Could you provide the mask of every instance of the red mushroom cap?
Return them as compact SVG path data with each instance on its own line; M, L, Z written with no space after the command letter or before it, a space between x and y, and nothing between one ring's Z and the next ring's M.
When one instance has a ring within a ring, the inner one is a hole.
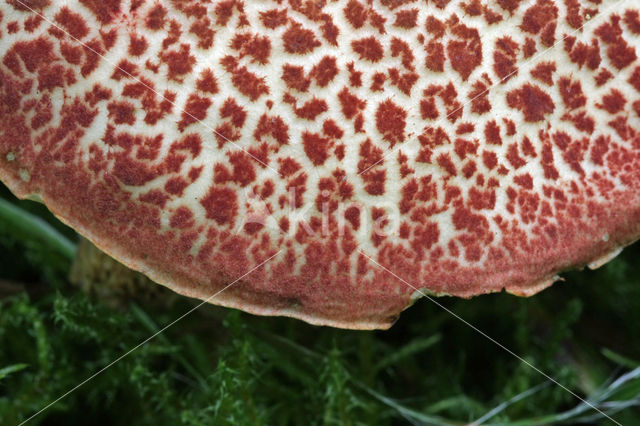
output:
M55 214L116 259L180 293L206 300L239 277L243 279L216 295L211 302L265 315L288 315L313 323L353 328L389 327L416 291L397 276L425 292L465 297L502 290L529 296L551 284L560 270L603 262L640 236L640 7L636 1L479 1L351 0L323 1L214 0L174 2L138 0L10 0L0 3L0 177L19 197L40 197Z

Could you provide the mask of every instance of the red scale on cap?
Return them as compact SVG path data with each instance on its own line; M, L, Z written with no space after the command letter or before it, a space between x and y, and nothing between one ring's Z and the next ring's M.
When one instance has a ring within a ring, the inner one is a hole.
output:
M215 302L256 313L289 315L315 323L357 328L388 327L415 292L367 259L367 255L422 290L465 297L503 289L528 296L550 284L558 271L599 260L640 236L640 10L634 0L625 0L612 11L605 2L497 0L441 0L419 3L412 0L309 2L282 0L246 1L136 2L82 0L74 7L60 0L41 0L29 3L43 18L12 0L1 4L0 41L0 178L19 196L39 195L52 211L111 254L179 292L206 299L266 259L266 264L217 296Z

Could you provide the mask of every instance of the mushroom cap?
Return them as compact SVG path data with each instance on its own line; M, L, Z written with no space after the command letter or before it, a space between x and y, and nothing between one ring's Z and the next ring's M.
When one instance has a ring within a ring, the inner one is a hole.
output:
M419 292L466 297L503 290L529 296L550 285L564 269L600 264L640 236L640 7L636 0L570 1L540 0L459 1L365 0L310 1L218 0L167 2L140 0L10 0L0 3L0 177L17 196L40 198L58 217L121 262L179 293L262 315L286 315L314 323L350 328L386 328Z

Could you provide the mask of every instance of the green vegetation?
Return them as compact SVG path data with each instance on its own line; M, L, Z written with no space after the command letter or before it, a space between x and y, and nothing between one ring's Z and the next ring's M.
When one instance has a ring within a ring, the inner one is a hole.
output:
M360 332L314 327L292 319L257 317L224 308L203 306L31 420L28 424L244 425L271 424L329 425L464 424L475 420L483 424L532 425L562 423L614 424L585 404L432 303L424 298L403 314L390 331ZM67 281L76 235L53 219L40 204L15 200L5 188L0 188L0 425L18 424L194 307L196 302L183 298L168 308L133 300L122 309L114 309L81 293ZM528 300L501 293L468 300L439 299L444 305L624 425L640 425L640 244L628 248L620 257L599 270L564 274L567 280Z

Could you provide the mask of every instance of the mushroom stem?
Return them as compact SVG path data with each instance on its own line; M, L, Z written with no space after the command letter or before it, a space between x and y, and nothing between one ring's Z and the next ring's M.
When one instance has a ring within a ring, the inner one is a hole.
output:
M125 266L102 251L89 241L83 238L79 242L78 247L69 276L70 281L91 296L112 307L120 307L125 306L132 300L141 300L145 302L167 305L176 300L177 295L158 285L144 275Z

